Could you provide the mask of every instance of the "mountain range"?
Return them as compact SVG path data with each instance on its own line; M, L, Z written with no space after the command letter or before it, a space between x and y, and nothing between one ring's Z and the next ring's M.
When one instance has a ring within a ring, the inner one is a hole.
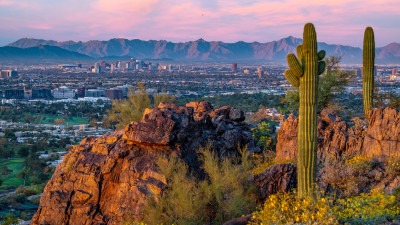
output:
M133 57L141 59L162 59L166 58L181 61L258 61L285 62L287 53L295 51L297 45L302 43L302 39L290 36L279 40L264 43L256 42L245 42L241 41L233 43L227 43L219 41L206 41L202 39L194 41L176 43L163 40L151 40L147 41L136 39L131 40L119 38L106 41L101 41L95 40L84 42L67 41L61 42L50 40L24 38L10 44L5 47L0 48L0 60L5 48L14 47L24 49L30 49L38 46L61 53L60 49L67 50L70 52L64 52L66 59L70 56L84 59L84 55L94 58L127 57ZM362 63L362 49L357 47L329 44L320 41L318 48L326 50L328 55L340 55L344 63ZM376 49L376 62L381 63L400 63L400 43L393 43ZM61 48L59 49L49 49L50 46ZM51 57L59 54L49 53ZM80 53L79 56L74 54Z
M92 58L86 55L76 52L71 51L55 46L43 45L33 46L34 47L23 48L7 46L0 48L0 62L29 62L38 61L51 62L65 60L72 61L88 60Z

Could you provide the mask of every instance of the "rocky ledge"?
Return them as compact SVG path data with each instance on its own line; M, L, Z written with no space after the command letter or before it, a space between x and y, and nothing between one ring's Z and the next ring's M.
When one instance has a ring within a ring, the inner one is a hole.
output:
M145 112L142 121L129 124L125 129L106 134L98 138L89 137L85 139L78 145L74 146L70 152L66 155L62 163L58 165L54 174L46 186L42 195L39 208L30 224L119 224L129 219L141 219L140 209L149 195L159 194L166 185L166 178L156 170L155 161L159 154L175 152L181 156L193 169L199 168L196 156L196 149L205 144L211 143L221 157L233 154L237 154L236 149L238 145L247 145L249 151L254 152L260 151L254 144L251 133L247 125L243 123L244 119L244 114L241 110L228 106L213 110L211 104L206 102L192 102L183 107L162 103L156 108Z
M355 125L351 127L339 117L335 115L334 111L326 110L322 111L318 119L318 159L323 161L328 156L338 157L344 152L349 152L360 153L367 156L388 156L392 155L396 156L400 156L400 112L391 108L374 108L369 111L369 117L368 126ZM297 135L298 119L291 115L284 123L278 133L277 148L277 160L295 160L297 149Z

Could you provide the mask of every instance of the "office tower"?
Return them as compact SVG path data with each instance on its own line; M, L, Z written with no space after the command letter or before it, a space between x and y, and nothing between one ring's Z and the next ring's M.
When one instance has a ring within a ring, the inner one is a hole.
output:
M237 63L232 63L232 72L236 73L238 71L237 67Z

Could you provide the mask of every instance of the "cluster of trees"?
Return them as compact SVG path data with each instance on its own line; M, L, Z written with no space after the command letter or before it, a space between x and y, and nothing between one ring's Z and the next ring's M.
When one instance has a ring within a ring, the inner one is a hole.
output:
M53 173L55 168L53 167L49 167L46 162L50 160L55 160L58 158L46 159L40 158L39 159L38 154L32 153L27 156L27 157L24 163L24 167L16 176L24 181L24 187L28 181L29 181L31 185L34 184L46 184L47 182L51 177Z
M63 115L67 118L78 117L85 117L91 119L89 120L96 119L101 120L111 106L109 102L99 100L95 103L88 102L70 103L58 103L46 104L41 102L37 102L28 104L20 103L15 103L15 105L9 105L7 104L0 106L0 119L9 121L18 122L22 122L21 119L25 122L30 123L39 123L46 119L46 115L51 116L59 115Z
M42 135L38 135L40 141L34 141L33 139L29 139L27 144L21 144L16 142L16 137L13 131L9 129L6 129L4 137L0 137L0 158L23 157L27 157L31 153L35 153L39 151L47 151L50 149L59 149L64 148L71 144L71 139L68 137L58 139L60 140L52 139L48 139Z
M55 155L51 158L44 159L39 157L38 152L46 149L42 144L42 142L28 145L20 145L17 149L9 150L4 150L0 151L1 153L1 157L6 158L16 156L25 157L24 166L23 170L17 172L17 177L23 180L25 186L28 180L31 184L45 184L50 178L54 170L54 168L48 166L46 162L55 160L59 157ZM0 175L7 175L13 172L6 167L8 166L0 167ZM4 152L7 152L8 155L4 155ZM2 181L0 181L1 186Z

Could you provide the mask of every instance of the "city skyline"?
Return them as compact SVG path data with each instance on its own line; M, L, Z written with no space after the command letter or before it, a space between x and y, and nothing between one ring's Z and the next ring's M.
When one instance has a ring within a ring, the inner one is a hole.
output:
M397 0L376 1L340 0L332 2L324 1L305 1L291 0L281 1L271 0L267 1L255 0L243 2L236 0L227 1L223 0L216 1L206 0L201 1L191 0L186 1L168 0L163 1L157 0L94 0L86 1L70 0L60 1L40 0L33 2L26 0L0 0L0 17L2 21L0 43L0 47L22 38L36 38L61 41L71 40L75 41L106 40L113 38L120 38L150 40L166 40L174 42L192 41L201 38L210 41L236 42L241 41L251 42L255 41L262 42L277 40L289 36L301 38L304 23L313 22L317 29L319 41L331 44L340 44L361 47L365 27L370 26L374 27L377 48L393 42L399 42L400 30L396 28L396 23L400 18L398 11L400 4Z

